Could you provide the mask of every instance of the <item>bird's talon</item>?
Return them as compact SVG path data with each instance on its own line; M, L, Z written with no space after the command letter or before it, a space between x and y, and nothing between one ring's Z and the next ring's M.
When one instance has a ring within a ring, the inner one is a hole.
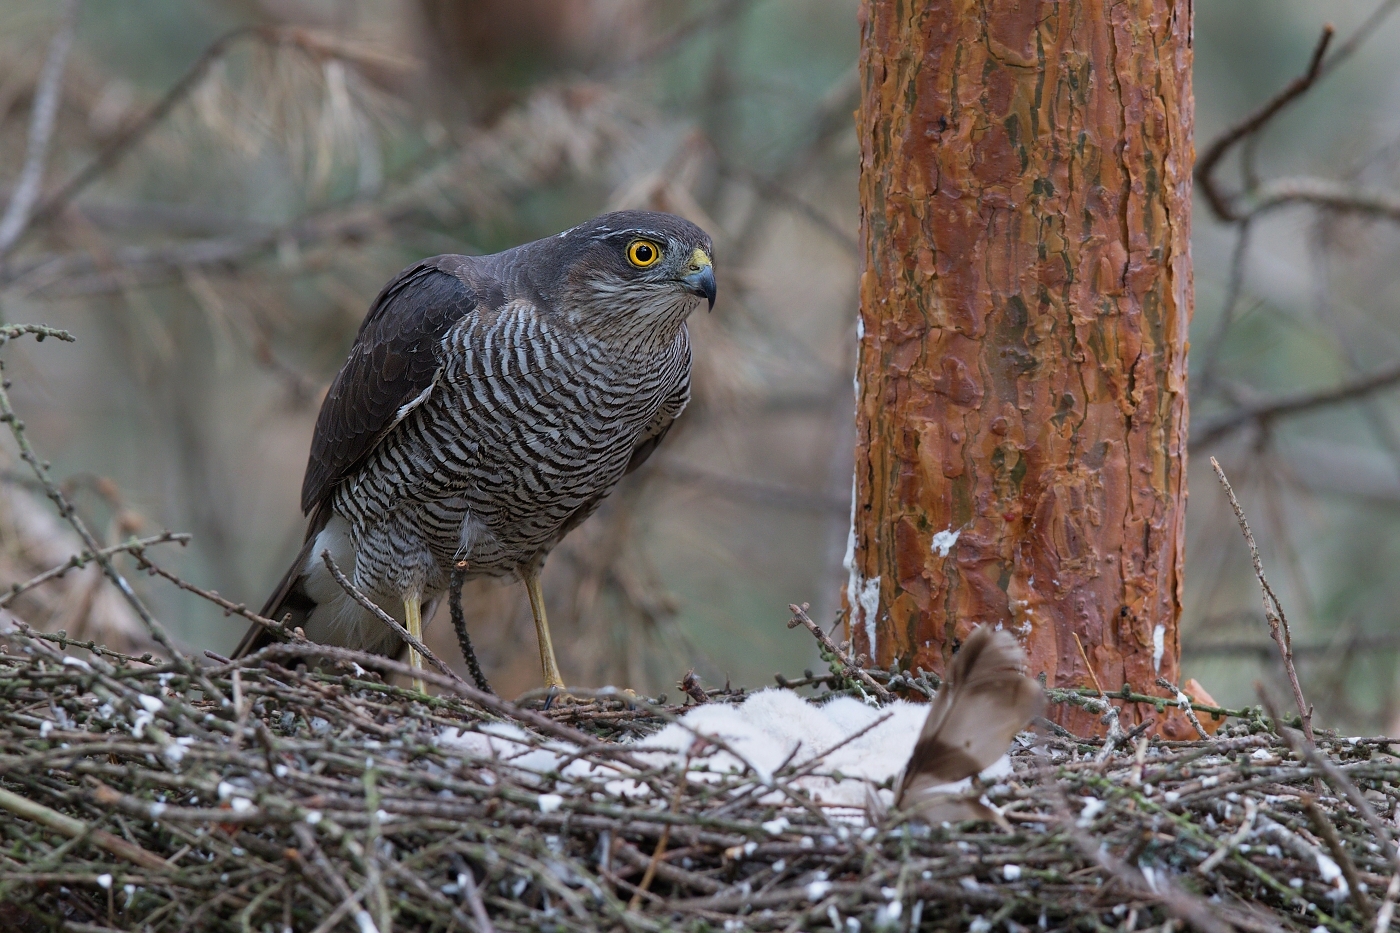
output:
M543 709L547 711L556 707L577 706L584 701L571 694L563 683L548 685Z

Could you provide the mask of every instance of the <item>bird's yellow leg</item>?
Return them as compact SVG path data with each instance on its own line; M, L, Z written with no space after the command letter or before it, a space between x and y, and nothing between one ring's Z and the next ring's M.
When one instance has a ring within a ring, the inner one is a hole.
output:
M557 663L547 620L544 599L540 579L541 566L533 563L520 568L520 575L526 588L537 633L545 687L553 689L562 689L564 685Z
M404 602L406 624L405 628L418 642L422 643L422 631L421 608L418 596L412 593ZM416 649L410 647L409 654L410 666L416 671L421 671L423 667L422 657ZM426 694L426 685L422 679L416 676L413 680L414 689Z

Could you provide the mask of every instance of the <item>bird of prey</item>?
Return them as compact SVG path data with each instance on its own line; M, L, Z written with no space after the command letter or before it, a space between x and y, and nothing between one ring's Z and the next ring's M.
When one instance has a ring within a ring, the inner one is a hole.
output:
M487 256L440 255L406 268L376 297L318 415L300 501L309 521L303 547L261 614L300 627L312 641L394 656L403 649L399 638L355 601L334 579L321 556L327 551L361 591L417 638L458 561L467 561L467 577L516 575L525 584L536 628L545 686L564 687L551 640L540 582L543 561L564 536L592 513L617 483L649 457L688 402L691 355L686 319L704 299L712 309L716 294L711 238L699 227L677 216L641 210L605 214L552 237ZM245 636L234 656L245 655L271 642L271 632L257 626Z

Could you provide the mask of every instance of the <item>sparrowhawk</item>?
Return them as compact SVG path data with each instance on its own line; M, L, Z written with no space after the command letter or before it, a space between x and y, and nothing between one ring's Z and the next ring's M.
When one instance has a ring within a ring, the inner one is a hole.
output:
M664 212L624 211L606 214L552 237L487 256L442 255L414 264L390 282L373 303L323 403L315 429L300 502L310 519L303 547L262 611L265 618L288 619L314 641L394 656L404 647L394 633L355 602L332 577L321 556L327 551L364 594L420 638L423 617L445 590L452 568L464 559L468 577L517 575L524 582L535 622L546 686L563 687L552 645L540 583L541 568L552 547L595 510L620 479L649 457L688 402L691 355L686 319L703 298L713 307L716 291L710 237L692 223ZM237 657L266 645L272 635L257 626L242 639Z

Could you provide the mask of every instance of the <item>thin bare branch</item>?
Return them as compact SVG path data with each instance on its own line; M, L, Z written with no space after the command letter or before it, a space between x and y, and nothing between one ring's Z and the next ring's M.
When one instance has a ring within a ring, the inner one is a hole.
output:
M464 685L467 683L445 662L438 657L419 640L411 635L401 624L372 601L341 571L328 550L322 552L321 557L335 580L357 603L392 631L402 642L418 652L420 656L426 659L445 676Z
M14 815L33 822L71 838L85 838L100 848L141 867L161 871L169 867L166 861L157 855L139 846L105 831L95 830L80 820L65 815L0 787L0 808Z
M1379 25L1400 6L1400 0L1384 0L1329 58L1327 52L1336 31L1331 24L1324 26L1305 71L1251 114L1228 129L1206 147L1196 166L1195 178L1213 213L1224 222L1239 223L1258 213L1291 203L1310 203L1336 210L1367 214L1400 221L1400 202L1392 195L1365 192L1325 179L1288 179L1256 186L1252 176L1243 192L1227 192L1217 177L1217 170L1226 155L1240 143L1255 138L1285 108L1304 94L1322 78L1348 59L1376 32ZM1246 207L1240 203L1248 196L1252 203Z
M1325 843L1332 857L1343 873L1353 905L1368 923L1375 918L1375 908L1371 903L1354 861L1347 851L1329 817L1319 805L1315 797L1304 793L1300 797L1315 832Z
M808 629L827 653L842 665L844 674L850 679L857 682L881 703L887 703L897 698L893 694L851 659L806 613L807 605L790 604L789 609L793 617L787 624L790 629L801 625Z
M1190 439L1190 450L1196 451L1218 441L1232 432L1250 424L1265 424L1277 419L1355 400L1400 384L1400 364L1394 364L1327 389L1295 393L1250 404L1206 422Z
M1265 577L1259 552L1246 518L1232 487L1217 460L1212 456L1210 462L1228 498L1249 549L1256 577L1261 587L1264 612L1269 625L1271 635L1277 645L1290 683L1305 735L1309 743L1315 743L1311 720L1311 710L1304 698L1294 665L1290 629L1281 605Z
M12 584L9 590L0 596L0 608L7 605L21 594L52 580L61 578L71 571L82 568L95 559L90 552L85 551L72 557L66 562L41 573L25 582ZM166 531L158 535L136 539L120 544L101 549L101 553L108 557L125 552L140 552L146 547L169 542L174 542L183 545L190 543L190 535Z
M1223 221L1240 222L1245 216L1237 212L1235 202L1238 195L1224 193L1215 177L1215 169L1233 147L1249 136L1260 131L1282 110L1308 90L1323 74L1322 68L1325 54L1335 34L1334 28L1329 23L1323 29L1316 44L1305 72L1254 112L1227 130L1209 145L1198 159L1195 171L1195 178L1213 212Z
M32 108L25 161L4 214L0 219L0 261L8 254L31 223L33 208L40 194L46 160L61 97L61 88L67 59L73 40L79 4L77 0L65 0L60 17L60 25L52 40L36 85Z

